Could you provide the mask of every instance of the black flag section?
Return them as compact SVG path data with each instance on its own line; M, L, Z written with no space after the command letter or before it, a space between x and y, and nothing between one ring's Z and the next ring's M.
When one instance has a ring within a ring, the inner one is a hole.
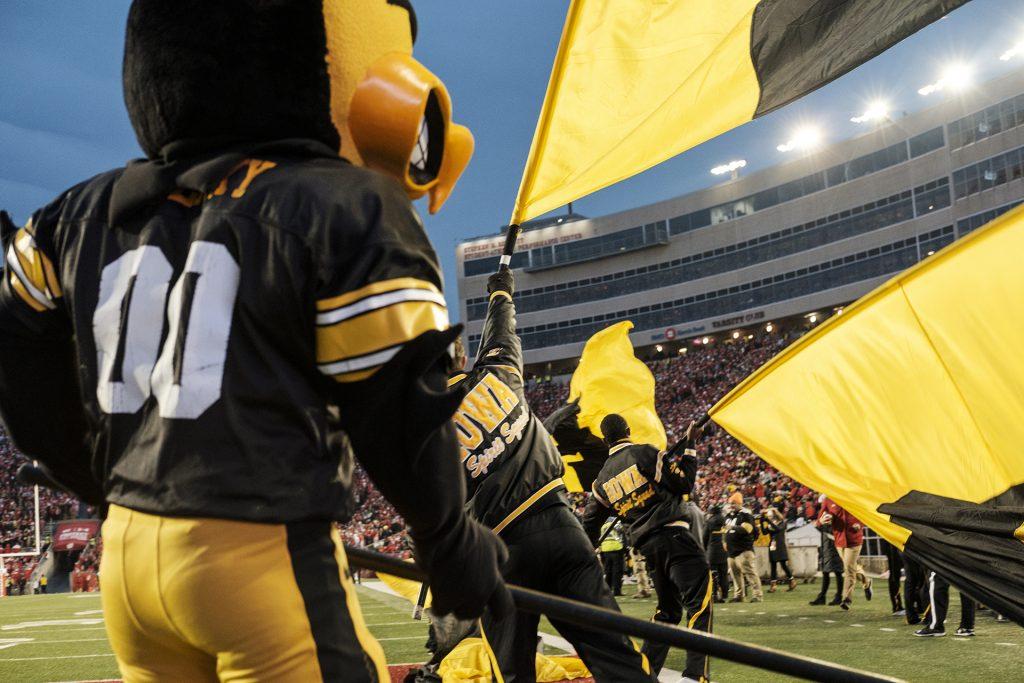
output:
M981 603L1024 626L1024 484L1020 484L981 504L912 491L893 503L881 505L877 510L892 517L892 521L913 531L904 548L907 555L934 571Z
M752 22L751 55L760 86L760 99L754 114L754 119L785 105L843 75L953 10L965 4L969 0L762 0L755 9Z

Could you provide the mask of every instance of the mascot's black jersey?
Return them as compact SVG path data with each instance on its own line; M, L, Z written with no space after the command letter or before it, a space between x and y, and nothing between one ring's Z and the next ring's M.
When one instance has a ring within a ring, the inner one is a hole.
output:
M551 436L530 409L524 391L521 344L515 329L515 308L507 293L498 291L491 296L476 362L468 374L453 378L452 383L461 383L468 392L454 418L469 497L467 508L471 515L499 533L528 510L536 511L562 500L564 487L561 477L565 468Z
M696 453L689 449L679 456L661 451L652 445L623 442L612 447L607 460L593 483L591 497L584 512L583 525L592 541L597 539L601 526L612 510L626 525L630 545L638 546L648 534L664 526L675 524L696 531L689 504L683 498L691 493L695 482L697 467Z
M353 382L371 375L407 341L427 330L448 327L437 261L420 222L397 182L349 164L323 143L298 139L236 147L205 156L183 143L170 146L159 160L136 162L78 185L35 214L27 226L5 237L7 268L0 293L0 331L19 342L22 370L5 363L0 381L4 420L25 452L67 451L92 455L91 474L108 502L151 513L277 522L344 518L349 504L349 457L329 439L328 410L331 382ZM90 443L60 442L79 415ZM35 386L64 387L40 396Z

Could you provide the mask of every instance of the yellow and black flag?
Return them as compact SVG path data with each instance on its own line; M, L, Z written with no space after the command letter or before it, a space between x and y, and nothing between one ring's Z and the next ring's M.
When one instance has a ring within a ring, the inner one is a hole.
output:
M545 426L555 439L566 466L565 483L569 491L587 491L608 457L608 447L601 438L600 423L605 416L611 413L622 415L630 426L632 440L636 443L652 444L661 449L666 449L667 437L655 407L655 379L649 368L635 356L628 332L634 327L631 321L622 321L596 332L586 343L579 364L570 382L570 403L545 420Z
M908 554L994 610L1024 625L1024 353L1024 272L1019 263L1024 250L1024 206L1000 218L883 285L775 357L712 408L710 417L780 471L827 495Z
M791 102L856 67L969 0L572 0L511 222L517 224L631 176L733 128Z

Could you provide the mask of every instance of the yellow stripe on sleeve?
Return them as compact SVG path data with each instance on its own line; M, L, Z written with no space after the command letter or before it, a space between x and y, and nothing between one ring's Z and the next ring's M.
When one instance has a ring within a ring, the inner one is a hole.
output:
M9 272L9 280L13 289L24 302L37 312L42 312L48 309L38 302L32 297L18 278L13 272Z
M371 296L404 289L419 289L437 294L441 294L436 286L426 280L409 277L381 281L372 283L354 291L330 298L319 300L316 308L320 312L328 311L349 305Z
M406 342L431 329L442 330L448 327L448 317L445 309L432 302L404 302L373 311L333 325L317 327L317 363L330 363L367 355L377 350L389 348Z
M28 227L18 230L7 253L8 269L11 273L11 282L18 294L27 301L31 299L30 305L37 310L53 309L53 300L63 295L52 261L36 246L34 238Z

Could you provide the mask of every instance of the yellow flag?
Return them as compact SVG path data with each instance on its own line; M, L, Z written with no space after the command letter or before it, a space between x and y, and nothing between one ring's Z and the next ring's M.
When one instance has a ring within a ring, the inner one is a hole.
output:
M968 0L852 0L830 3L752 0L572 0L511 222L517 224L640 172L743 123L771 111L836 78Z
M1019 579L1024 563L1024 351L1024 206L1004 216L888 282L780 354L726 396L710 412L712 419L781 471L812 488L825 493L873 529L1002 614L1024 621L1024 590Z
M667 444L666 434L655 407L655 379L648 367L636 357L628 333L634 327L630 321L623 321L602 330L591 337L585 345L578 368L573 375L570 385L570 402L580 398L578 423L581 428L588 428L596 436L602 436L599 423L609 413L621 414L629 423L633 442L652 444L663 450Z

